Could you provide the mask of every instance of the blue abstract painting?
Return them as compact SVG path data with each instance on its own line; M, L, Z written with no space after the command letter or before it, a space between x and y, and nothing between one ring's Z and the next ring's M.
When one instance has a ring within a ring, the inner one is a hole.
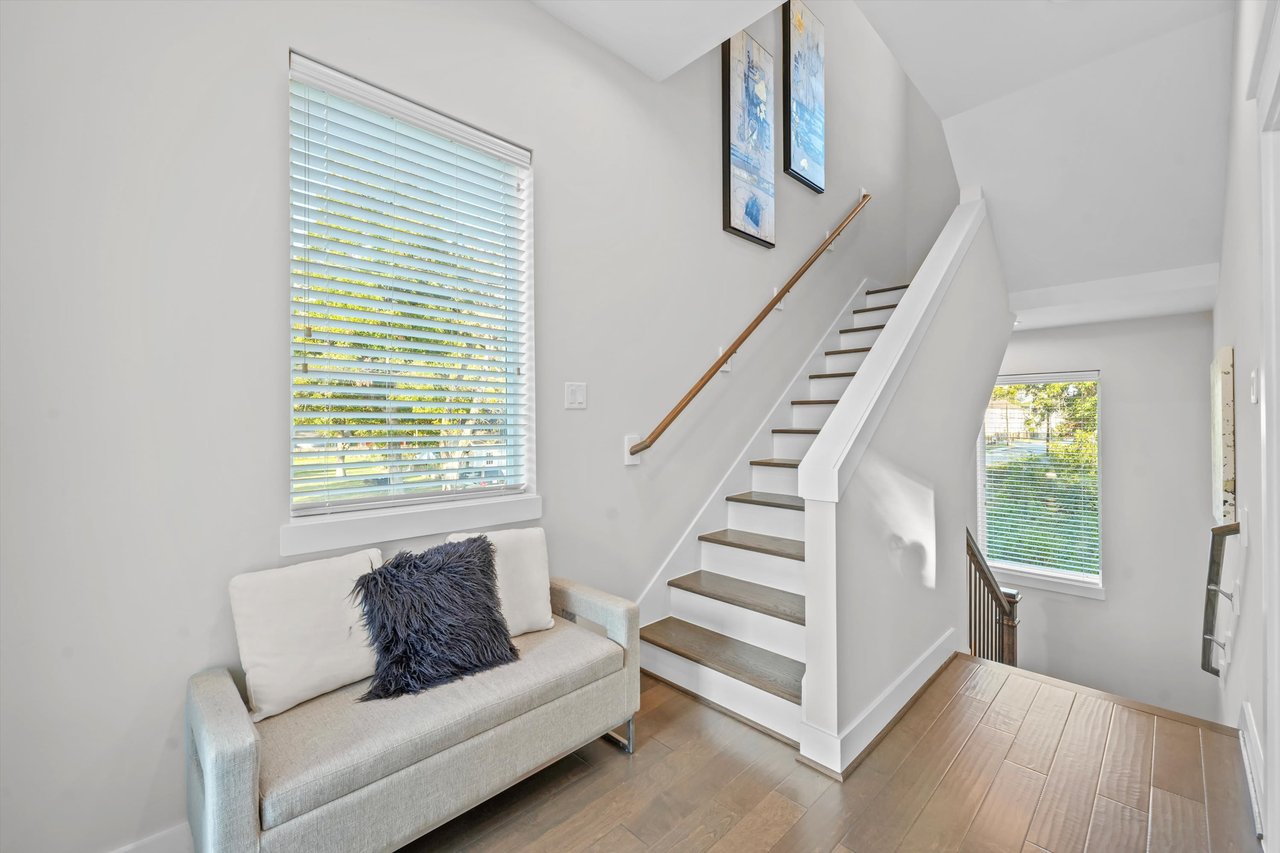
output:
M825 190L825 37L823 25L800 0L791 0L783 6L784 24L784 121L787 127L787 138L784 150L784 170L818 193Z
M724 186L724 226L726 230L771 248L775 242L774 133L774 69L772 56L743 31L730 38L723 46L725 163Z

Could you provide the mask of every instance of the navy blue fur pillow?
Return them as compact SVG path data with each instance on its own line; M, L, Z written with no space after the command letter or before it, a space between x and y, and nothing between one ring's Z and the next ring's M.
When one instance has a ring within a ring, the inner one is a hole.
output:
M403 551L357 580L353 593L362 608L364 622L376 655L376 667L371 686L360 701L411 694L516 660L518 655L499 605L493 545L486 536L477 536L458 542L445 543L419 553Z

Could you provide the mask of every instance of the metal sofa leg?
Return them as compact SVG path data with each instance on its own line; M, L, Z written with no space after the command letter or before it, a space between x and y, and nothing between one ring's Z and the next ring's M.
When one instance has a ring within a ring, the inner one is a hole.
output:
M635 721L634 716L627 720L626 724L627 728L627 733L625 739L612 730L605 733L605 737L618 746L628 754L634 754L635 738Z

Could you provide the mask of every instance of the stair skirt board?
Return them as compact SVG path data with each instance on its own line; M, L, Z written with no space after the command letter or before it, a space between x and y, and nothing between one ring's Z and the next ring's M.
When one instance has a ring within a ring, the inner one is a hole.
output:
M804 513L800 511L733 502L728 502L728 528L767 535L799 540L804 539Z
M773 452L776 457L787 458L802 458L818 436L810 434L779 434L775 433L772 437Z
M800 706L643 641L640 648L640 667L661 679L733 714L742 717L793 745L798 745L801 721L801 710Z
M706 542L702 542L700 568L709 571L793 593L804 594L804 583L803 562L781 557Z
M684 621L793 659L803 661L805 650L804 627L778 618L681 589L671 588L671 615Z
M798 470L794 468L780 468L764 466L751 466L751 473L752 490L779 493L789 495L798 495Z

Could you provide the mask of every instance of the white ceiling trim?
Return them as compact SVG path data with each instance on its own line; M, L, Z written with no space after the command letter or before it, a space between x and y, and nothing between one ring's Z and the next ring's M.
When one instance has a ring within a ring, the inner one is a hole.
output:
M1215 305L1220 264L1213 263L1010 293L1010 308L1017 316L1016 331L1128 319L1210 311Z

